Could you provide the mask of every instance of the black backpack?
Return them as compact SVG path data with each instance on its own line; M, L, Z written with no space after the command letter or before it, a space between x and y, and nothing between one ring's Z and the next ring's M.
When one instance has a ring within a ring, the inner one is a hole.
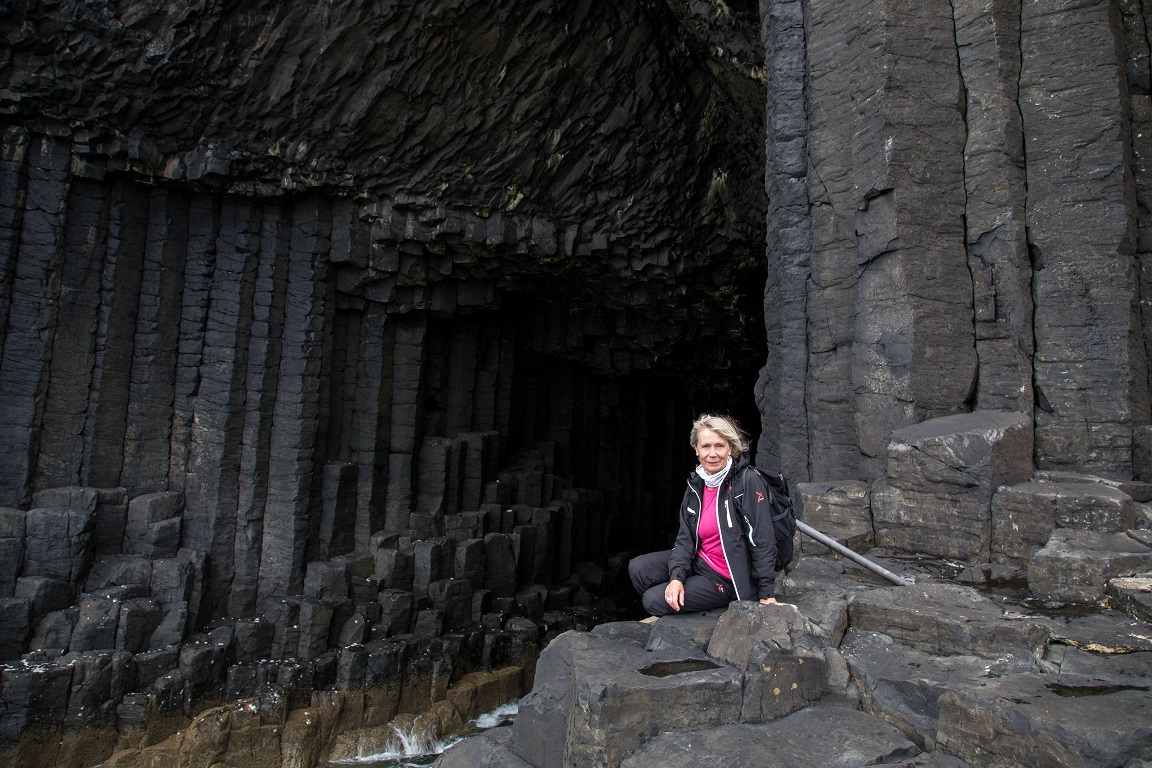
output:
M755 471L761 476L767 488L777 550L776 571L790 571L794 556L794 540L797 529L795 514L786 478L780 474L749 465L745 471ZM744 520L745 527L749 524L742 511L741 516ZM741 487L739 495L742 499L745 488ZM742 473L740 480L742 487L745 481Z

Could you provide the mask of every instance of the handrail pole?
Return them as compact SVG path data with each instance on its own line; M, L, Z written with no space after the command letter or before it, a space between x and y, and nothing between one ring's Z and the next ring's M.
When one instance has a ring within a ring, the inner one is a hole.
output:
M890 571L857 553L801 521L797 520L797 527L802 533L862 566L868 570L882 577L899 586L913 586L913 582Z

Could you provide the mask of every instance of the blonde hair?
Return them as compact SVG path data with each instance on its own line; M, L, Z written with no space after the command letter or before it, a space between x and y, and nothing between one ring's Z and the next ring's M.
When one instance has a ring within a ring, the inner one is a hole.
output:
M750 449L750 439L743 431L736 420L729 416L724 416L713 414L702 414L693 422L690 437L690 442L693 449L697 448L698 439L700 431L706 429L715 433L727 441L733 460Z

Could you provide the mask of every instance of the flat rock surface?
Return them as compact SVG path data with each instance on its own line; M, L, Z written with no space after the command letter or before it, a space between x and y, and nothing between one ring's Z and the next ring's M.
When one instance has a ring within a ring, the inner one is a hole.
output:
M621 763L622 768L684 768L709 765L754 766L761 768L810 768L814 766L826 766L830 768L861 768L878 764L948 768L961 768L965 763L942 756L925 755L895 728L879 718L843 708L816 706L795 713L786 718L761 725L730 725L704 732L686 733L662 733Z
M858 595L849 607L851 625L860 629L884 632L900 641L925 652L942 655L967 653L996 658L1008 650L1024 649L1038 654L1047 640L1047 631L1041 623L1025 615L1006 612L990 599L968 587L933 581L912 586L876 589Z

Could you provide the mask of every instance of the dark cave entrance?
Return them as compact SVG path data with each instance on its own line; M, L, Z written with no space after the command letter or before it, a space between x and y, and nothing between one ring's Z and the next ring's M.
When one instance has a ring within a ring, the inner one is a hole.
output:
M760 416L754 401L754 387L764 360L765 341L762 304L763 268L757 265L741 273L736 302L741 317L715 327L688 320L679 338L649 367L630 367L627 361L648 360L653 350L644 346L645 334L622 335L608 321L579 322L590 314L604 314L603 309L520 295L505 298L500 326L513 336L516 345L508 441L512 452L544 442L556 445L556 472L570 478L575 485L602 490L612 522L607 551L646 551L671 546L685 478L695 465L687 437L693 419L703 411L734 415L754 442L759 438ZM600 332L595 335L570 333L573 322Z

